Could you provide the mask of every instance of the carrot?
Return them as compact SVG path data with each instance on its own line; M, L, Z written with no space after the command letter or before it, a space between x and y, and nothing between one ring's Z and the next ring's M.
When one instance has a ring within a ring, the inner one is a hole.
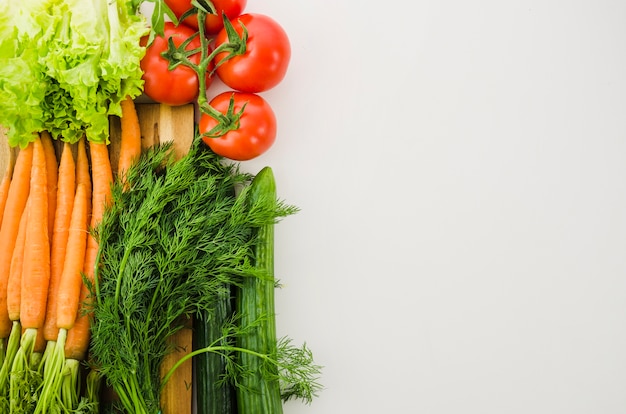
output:
M10 162L6 169L0 182L0 226L1 228L3 215L8 196L9 189L11 181L13 168Z
M72 328L67 331L67 339L63 351L65 356L62 381L68 385L62 386L60 394L65 406L72 408L77 407L79 402L78 397L80 393L80 369L82 361L86 360L90 342L90 331L91 323L90 314L80 311ZM81 304L88 298L81 294ZM84 288L81 292L88 294L88 289Z
M56 306L51 313L56 313L55 320L58 328L56 337L52 340L48 341L45 349L46 357L46 367L44 371L41 403L36 412L47 412L49 401L48 396L57 395L63 373L63 369L66 358L64 354L68 330L74 326L77 316L82 284L82 273L87 236L87 200L85 196L85 187L82 183L77 185L69 229L69 236L67 242L67 248L61 277L58 284Z
M84 135L77 143L76 160L76 183L80 183L84 184L87 192L88 205L89 215L91 208L91 195L92 187L91 176L88 157L86 147L86 139Z
M57 187L58 161L56 155L56 150L51 135L46 130L40 133L41 140L45 153L47 173L48 215L49 238L52 238L54 221L55 217L57 198Z
M64 263L67 255L68 240L70 231L70 223L73 210L76 191L77 169L72 150L72 145L65 141L63 145L57 176L57 185L56 210L54 216L53 234L51 242L50 279L46 309L46 315L42 332L36 336L44 341L43 359L47 361L44 376L47 389L52 386L47 384L54 378L54 367L51 361L55 352L57 339L59 332L57 325L57 311L58 291ZM35 353L39 349L39 340L35 345Z
M53 310L57 327L57 337L52 341L48 341L46 365L43 378L42 397L35 413L46 413L50 402L50 396L59 396L61 383L67 375L75 375L75 368L67 368L67 358L65 354L67 339L75 341L79 338L89 344L89 332L84 340L85 334L81 333L81 328L73 329L77 321L82 291L85 287L82 277L82 272L85 261L85 253L88 236L88 219L89 199L87 195L87 186L83 183L77 183L66 248L66 253L61 276L57 290L56 309ZM65 401L68 409L74 407L74 402ZM76 332L80 333L76 339Z
M91 211L90 228L95 228L100 221L109 202L111 197L112 171L107 145L103 143L89 143L91 159L92 183L92 196ZM84 273L88 280L94 280L95 272L95 267L98 251L98 243L94 237L90 236L87 241L87 249L85 255Z
M47 171L45 153L41 140L37 138L34 142L33 149L30 201L28 221L25 237L26 248L24 252L24 265L22 277L22 293L21 298L20 321L24 329L37 329L43 327L45 316L50 273L50 246L48 234L48 216Z
M58 388L59 377L64 381L70 381L78 375L78 361L83 360L88 350L90 338L90 315L84 311L84 306L88 306L91 299L89 289L85 283L73 284L72 288L79 286L80 290L80 297L78 307L72 314L70 307L66 309L58 306L57 323L60 328L56 343L52 364L55 373L44 379L44 393ZM111 198L111 185L113 181L113 175L107 145L103 143L97 143L89 142L89 148L91 163L91 204L86 203L87 210L92 209L88 227L92 229L98 225ZM85 255L82 263L83 275L90 281L96 280L96 267L99 245L93 234L88 234L86 238ZM64 387L61 391L61 400L68 406L72 406L76 403L74 393ZM61 312L65 312L64 318L73 322L65 324L66 329L60 325L63 321L61 317ZM41 413L46 412L46 402L42 402ZM77 173L82 170L82 166L77 159ZM63 370L68 375L58 376L59 370ZM81 181L77 178L78 185L82 186ZM59 292L63 289L59 286ZM75 199L75 204L79 203Z
M43 342L39 339L44 324L50 273L50 249L48 219L47 171L45 150L41 139L38 135L33 143L32 160L32 169L30 179L30 192L28 202L28 222L25 233L25 239L24 262L22 274L20 311L20 321L22 332L18 349L13 360L9 377L9 390L11 402L22 401L31 393L26 385L36 381L33 373L39 370L43 349Z
M0 229L0 338L7 338L10 333L12 325L8 315L7 302L7 294L8 280L12 255L15 245L21 217L26 205L30 190L30 179L33 160L33 144L31 143L19 151L16 161L4 211L3 212L2 226Z
M117 172L118 177L124 178L125 173L136 160L139 156L141 152L141 137L140 126L138 116L134 102L129 96L121 102L121 108L122 112L121 119L121 128L120 149Z
M58 285L56 314L57 320L57 327L61 329L69 329L74 325L79 307L79 301L83 282L81 273L83 269L85 258L87 235L87 206L84 185L80 184L77 186L69 233L69 237L67 243L67 252L64 263L62 275Z
M83 200L86 207L86 222L92 223L90 215L91 215L92 195L92 182L86 150L85 139L84 137L78 143L76 171L76 177L77 185L84 188ZM82 329L71 327L68 332L68 341L75 342L79 336L84 343L85 334L77 335ZM87 235L87 243L93 243L93 238L91 235ZM90 266L85 266L86 258L84 258L83 265L83 272ZM87 332L86 340L88 345L89 340L89 336ZM73 323L76 324L79 318L75 315L76 319ZM83 293L81 289L81 304L83 299ZM87 288L83 283L83 290ZM87 247L85 246L84 256L86 252ZM107 172L104 177L109 177ZM96 155L96 161L99 159ZM71 348L71 344L67 346Z
M80 293L79 308L75 314L75 320L72 327L67 332L67 337L64 349L66 359L71 359L82 360L85 356L89 345L90 335L90 324L89 315L84 313L82 307L86 302L89 296L89 287L82 282ZM94 269L91 260L85 257L83 272L89 268ZM86 191L85 200L88 206L92 203L88 194L91 193ZM95 241L91 235L87 235L87 243ZM96 222L92 215L92 223ZM97 244L95 244L96 250L97 253ZM86 252L87 247L85 247L85 256Z
M50 341L56 340L58 333L56 318L57 293L60 280L66 255L68 239L70 230L70 221L73 209L76 190L76 163L73 156L71 144L64 142L62 151L60 163L58 171L57 204L54 221L54 228L52 240L50 265L51 269L46 318L44 325L44 337Z
M21 335L21 326L18 320L11 323L9 337L6 342L2 341L2 361L0 369L0 395L7 395L8 376L16 353L19 347L19 342ZM1 183L0 184L0 228L3 217L4 210L6 205L11 184L15 161L13 155L15 152L11 150L11 157ZM25 227L26 223L23 222L27 214L23 212L20 218L20 224L18 228L18 233L16 240L16 245L23 245L23 241L19 240L25 233ZM14 271L13 254L12 259L9 276L11 279L11 272ZM22 256L22 264L23 262L23 254Z
M28 217L29 202L27 200L27 204L21 217L15 247L13 251L7 287L7 307L10 320L15 322L20 320L21 286L21 282L24 261L25 239Z
M13 253L7 290L8 291L7 304L8 315L12 322L11 332L7 341L5 360L0 371L0 389L4 393L12 363L19 348L19 342L22 335L22 328L20 322L21 288L21 283L24 260L25 238L28 219L29 202L28 200L25 209L20 219L20 223L15 247Z
M11 397L14 401L22 397L23 383L30 380L30 375L20 376L20 372L31 372L32 368L36 367L41 356L35 352L38 333L44 322L50 271L50 250L48 220L47 172L45 151L40 137L37 135L32 143L32 158L30 180L30 190L28 198L28 224L25 230L25 244L21 284L19 325L14 325L11 336L15 335L15 330L20 327L22 331L18 349L13 360L9 376Z
M34 347L33 348L33 352L39 355L40 358L42 358L44 352L45 352L48 341L45 338L43 334L43 329L38 329L37 331L37 335L35 339Z
M84 360L86 356L89 347L91 322L90 318L90 314L86 312L81 306L76 316L77 316L72 327L67 332L67 337L64 348L65 355L66 359ZM89 295L89 289L85 287L81 290L80 300L81 304L87 303Z

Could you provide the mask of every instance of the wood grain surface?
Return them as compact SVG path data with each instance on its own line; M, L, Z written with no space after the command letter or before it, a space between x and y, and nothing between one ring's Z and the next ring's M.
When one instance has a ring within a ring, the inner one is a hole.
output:
M178 159L186 154L192 143L194 135L194 105L189 105L174 107L159 104L145 103L137 103L136 107L140 123L142 148L146 149L153 145L173 140L175 153ZM193 393L192 385L193 381L192 370L192 363L190 359L179 367L163 389L161 395L161 410L163 414L191 414L193 409L192 399ZM192 337L191 320L185 327L172 337L169 344L173 347L173 352L166 357L162 365L162 373L166 372L183 356L192 351ZM119 154L119 143L120 125L119 118L112 117L110 128L111 142L109 146L110 156L113 170L116 170Z

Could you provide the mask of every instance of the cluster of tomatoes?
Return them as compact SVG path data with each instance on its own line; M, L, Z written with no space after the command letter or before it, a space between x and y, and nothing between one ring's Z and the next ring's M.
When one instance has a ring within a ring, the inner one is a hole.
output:
M172 106L197 103L200 111L199 128L203 141L217 154L230 159L241 161L249 160L266 152L274 143L276 136L276 117L270 105L260 94L278 85L286 74L291 54L289 38L283 28L271 17L256 13L244 13L247 0L201 0L164 0L176 17L179 23L165 22L163 31L147 44L146 53L141 63L145 95L157 102ZM206 92L215 77L232 90L217 94L209 100ZM206 5L199 13L197 4ZM199 28L199 23L204 22L203 28Z

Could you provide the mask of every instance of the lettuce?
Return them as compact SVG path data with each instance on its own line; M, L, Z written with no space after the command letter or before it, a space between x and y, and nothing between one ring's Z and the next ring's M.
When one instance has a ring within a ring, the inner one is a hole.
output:
M145 18L134 10L130 2L123 0L21 0L0 6L0 123L9 129L9 144L23 146L31 140L34 132L48 131L56 139L76 143L84 134L89 141L109 143L109 115L121 115L120 103L127 95L133 98L141 94L143 85L140 61L146 50L140 44L140 38L150 33Z
M44 123L44 113L40 103L44 99L47 83L45 77L39 69L38 58L38 52L35 48L32 40L40 34L29 15L23 12L26 7L35 6L31 0L26 0L22 2L2 2L0 6L0 123L8 129L12 145L19 143L23 145L31 140L33 132L42 130ZM31 12L36 13L38 9L33 7Z

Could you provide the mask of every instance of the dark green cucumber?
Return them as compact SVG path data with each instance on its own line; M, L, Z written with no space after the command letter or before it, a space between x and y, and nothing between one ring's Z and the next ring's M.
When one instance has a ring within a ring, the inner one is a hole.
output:
M255 267L264 273L265 277L246 277L236 295L237 312L241 319L241 326L254 326L238 338L238 346L258 353L277 357L277 340L274 301L275 282L274 277L274 224L267 224L258 228L255 238L254 261ZM239 414L281 414L283 411L280 386L278 379L277 367L272 364L265 364L261 358L242 351L239 361L246 373L241 380L241 386L237 387L237 401ZM250 186L250 203L276 203L276 187L273 172L270 167L264 167L254 178Z
M237 408L235 390L231 382L222 380L226 374L226 359L223 354L212 352L202 352L193 358L195 381L196 414L237 414ZM193 349L202 349L215 345L216 341L223 340L223 327L226 321L232 318L234 304L232 286L225 286L217 301L213 312L203 311L200 316L193 319ZM231 194L234 198L235 192L233 187Z
M224 356L218 353L210 352L204 352L194 356L194 367L195 373L197 414L233 414L237 413L234 389L228 381L221 381L226 372L226 362ZM223 335L222 328L224 322L232 316L231 295L226 291L223 298L219 300L214 311L210 314L206 312L194 319L193 349L205 348L215 343Z

